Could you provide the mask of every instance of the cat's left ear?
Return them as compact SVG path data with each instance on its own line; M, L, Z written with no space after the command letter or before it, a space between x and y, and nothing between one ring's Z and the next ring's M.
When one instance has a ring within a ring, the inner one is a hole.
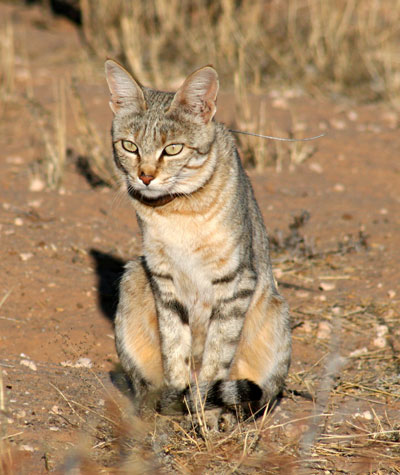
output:
M218 75L214 68L210 66L206 66L193 72L184 82L175 95L169 110L169 112L179 108L183 109L206 124L210 122L214 116L216 111L216 102L219 86Z
M130 73L126 70L114 60L108 59L105 63L105 73L111 96L110 106L115 115L122 107L130 112L137 113L146 109L146 104L143 91L139 83L133 79Z

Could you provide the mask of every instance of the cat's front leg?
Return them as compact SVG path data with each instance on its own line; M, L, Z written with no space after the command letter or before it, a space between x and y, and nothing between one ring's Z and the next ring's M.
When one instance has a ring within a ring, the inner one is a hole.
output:
M179 390L183 390L188 386L190 379L191 334L189 325L187 309L177 299L161 295L156 298L157 311L158 315L162 357L163 362L164 380L166 386Z
M203 358L199 378L200 381L210 381L227 379L239 343L244 321L246 311L250 301L250 295L243 296L233 299L226 299L230 302L222 302L219 306L214 308L211 316Z

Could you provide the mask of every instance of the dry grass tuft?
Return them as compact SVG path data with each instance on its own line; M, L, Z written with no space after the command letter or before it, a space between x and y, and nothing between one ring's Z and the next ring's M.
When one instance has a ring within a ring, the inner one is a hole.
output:
M42 174L46 186L50 189L59 189L61 185L67 158L67 140L66 117L66 86L64 80L59 80L54 86L53 92L55 105L53 110L48 110L40 103L33 98L28 98L27 103L34 122L35 128L40 130L40 134L35 134L41 142L44 149L44 156L37 162L32 171L33 175L32 179L40 180Z
M14 91L15 87L15 47L13 23L9 19L5 21L3 20L0 26L0 99L4 100L10 97Z
M113 162L111 158L111 152L105 153L104 140L99 133L94 123L89 119L87 111L77 86L76 81L71 84L70 98L70 102L74 118L78 133L76 137L76 148L78 155L77 163L82 173L86 175L90 183L94 186L99 185L116 186L117 184Z

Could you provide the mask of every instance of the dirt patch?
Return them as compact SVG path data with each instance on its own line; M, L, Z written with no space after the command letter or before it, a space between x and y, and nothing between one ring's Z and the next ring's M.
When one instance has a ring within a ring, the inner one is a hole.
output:
M16 58L15 89L1 104L0 165L0 219L2 287L0 293L1 448L0 459L6 473L62 473L80 465L84 473L113 473L123 466L132 471L247 473L288 473L301 469L308 473L397 473L400 469L399 296L400 266L400 182L398 114L385 104L361 105L295 96L280 102L268 96L264 97L268 117L278 130L289 130L293 114L306 124L306 134L326 133L309 157L296 163L289 151L282 151L279 162L271 160L262 171L249 171L271 238L275 276L291 307L293 331L293 360L287 387L278 407L263 418L223 428L219 434L203 433L186 422L151 415L141 420L132 415L129 401L111 384L110 373L119 364L114 347L112 322L118 295L118 283L124 263L140 252L140 237L133 210L123 194L102 186L93 187L79 166L75 144L71 138L61 188L52 191L33 185L45 153L42 128L30 111L29 94L51 111L55 104L53 83L74 73L91 119L104 138L104 151L110 150L108 131L111 117L101 64L89 62L75 27L64 19L43 16L39 9L0 4L0 17L13 18L15 40L23 53ZM236 129L231 95L224 94L219 103L219 118ZM78 134L70 111L67 107L67 140Z

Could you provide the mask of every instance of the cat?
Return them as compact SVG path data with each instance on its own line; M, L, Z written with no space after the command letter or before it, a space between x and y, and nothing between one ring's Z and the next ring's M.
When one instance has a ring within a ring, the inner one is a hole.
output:
M144 87L118 63L110 59L105 62L106 77L111 95L110 105L113 112L112 137L114 159L119 175L131 199L142 235L143 255L127 264L120 286L120 297L115 320L115 342L121 364L131 384L135 400L140 406L149 394L158 395L157 409L163 413L193 411L201 404L204 409L250 404L254 411L273 401L281 391L289 369L291 354L291 336L287 303L278 292L272 273L266 229L248 177L243 169L233 137L224 125L214 120L219 83L217 72L210 65L200 68L188 76L176 93L163 92Z

